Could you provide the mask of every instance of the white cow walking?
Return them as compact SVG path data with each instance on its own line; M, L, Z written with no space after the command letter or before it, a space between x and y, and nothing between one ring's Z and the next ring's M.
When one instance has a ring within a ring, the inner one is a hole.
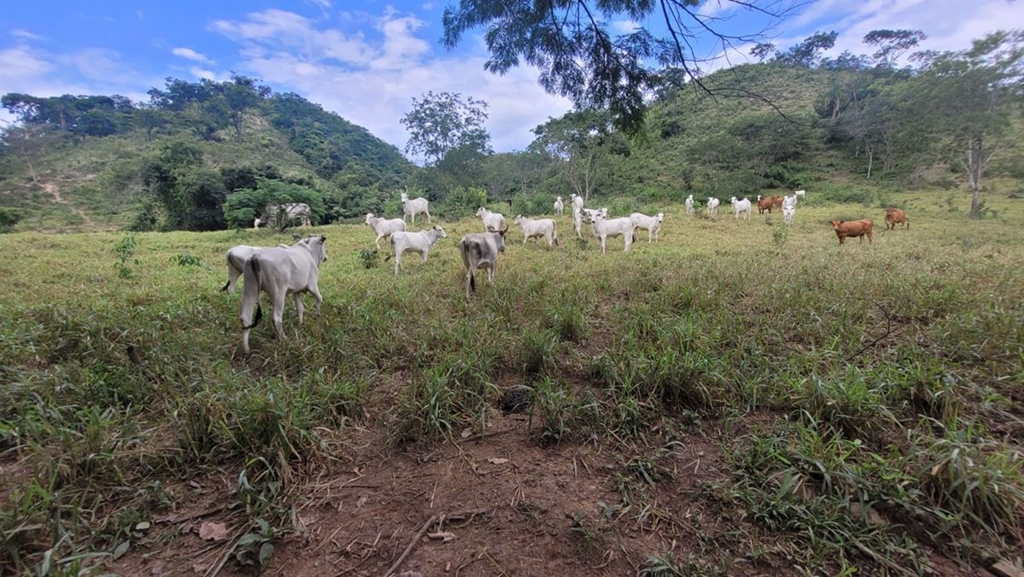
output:
M427 262L427 256L432 246L441 238L447 238L447 234L442 227L435 225L432 229L416 232L396 232L390 236L393 253L388 259L395 257L395 274L399 275L401 257L404 252L416 252L420 254L423 262Z
M520 226L524 233L524 246L529 238L538 238L538 244L541 237L545 238L550 246L558 243L555 227L555 221L552 219L532 219L519 215L514 218L514 223Z
M406 192L402 192L400 196L403 206L404 215L403 220L410 216L413 224L415 224L415 218L417 214L425 214L430 224L431 218L428 210L429 202L426 198L419 197L415 199L410 199Z
M376 249L380 249L379 240L392 234L399 231L405 231L406 227L405 221L399 218L391 219L386 219L382 217L377 217L372 213L367 213L365 219L366 224L369 225L376 235L375 242Z
M494 212L484 207L479 207L475 215L481 218L486 232L497 231L504 228L504 219L503 215L497 212Z
M266 247L243 245L238 245L228 250L226 254L226 258L228 270L228 280L221 290L226 291L230 294L234 293L238 278L243 274L243 269L245 261L258 252ZM288 245L280 244L278 248L288 248Z
M719 199L714 197L710 197L707 202L707 212L708 216L717 216L718 208L720 203Z
M465 292L467 300L476 289L475 274L476 269L486 269L488 274L488 284L492 286L498 257L505 249L504 239L507 229L491 232L466 234L459 243L460 254L466 269Z
M323 300L317 285L320 263L327 260L325 236L315 234L287 248L267 248L258 251L243 263L244 285L240 319L242 326L242 353L250 353L249 340L250 330L258 325L262 317L259 293L267 292L270 297L274 327L278 338L285 338L283 327L283 311L287 293L293 293L300 325L303 320L303 306L300 293L309 292L316 298L318 312Z
M736 220L739 219L741 213L745 213L746 220L750 220L752 206L750 201L746 198L739 200L734 196L730 199Z
M633 224L635 230L644 229L648 231L649 235L649 244L653 238L656 243L658 240L658 234L664 219L664 213L659 212L656 216L648 216L641 213L631 213L630 218Z

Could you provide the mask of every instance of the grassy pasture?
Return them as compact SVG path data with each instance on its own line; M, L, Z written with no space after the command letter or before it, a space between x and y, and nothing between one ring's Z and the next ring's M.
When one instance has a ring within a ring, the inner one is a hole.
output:
M365 225L325 225L329 259L321 268L322 312L308 305L305 325L297 330L293 302L285 304L286 343L274 340L268 318L251 334L252 356L237 356L240 296L218 292L227 278L222 255L233 244L275 245L293 238L261 231L138 234L122 261L114 252L124 233L0 235L0 499L0 573L43 571L74 575L82 567L133 575L155 559L212 558L200 573L245 573L245 563L289 574L323 574L312 552L336 536L342 547L360 529L343 523L322 534L305 527L309 514L328 515L323 489L334 479L424 477L430 507L392 495L370 502L427 519L439 485L453 469L466 475L440 495L483 491L490 479L466 464L492 450L536 462L536 486L518 487L511 500L484 500L490 521L525 539L542 523L553 552L533 566L512 544L490 544L492 566L473 565L462 574L525 574L589 566L591 574L880 574L957 573L1020 557L1024 516L1024 213L1017 199L991 197L995 218L967 221L965 196L948 205L940 192L888 195L887 201L907 208L911 229L885 232L881 208L822 202L811 193L788 228L777 214L738 223L724 204L716 220L687 216L680 206L668 207L659 244L648 244L644 231L629 254L612 238L606 256L586 230L586 243L575 240L568 215L558 222L561 245L552 250L523 239L513 226L492 288L478 275L479 294L466 302L457 239L480 228L477 218L443 223L450 237L438 242L425 265L408 253L396 278L389 262L363 267L374 236ZM384 573L415 533L416 525L397 520L385 547L366 547L364 556L323 556L338 571ZM185 512L217 504L230 535L222 541L204 542L181 519ZM827 220L866 217L875 220L874 242L839 245ZM437 575L446 559L433 544L423 544L404 566ZM447 551L480 560L469 521ZM526 385L527 419L502 410L518 385Z

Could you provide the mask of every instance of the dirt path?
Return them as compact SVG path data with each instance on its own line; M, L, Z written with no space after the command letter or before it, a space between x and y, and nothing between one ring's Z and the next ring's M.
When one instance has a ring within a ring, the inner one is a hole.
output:
M62 196L57 186L51 182L40 182L39 184L47 193L51 195L56 203L65 206L77 215L82 218L84 222L84 226L91 229L95 228L93 221L84 211L65 200Z

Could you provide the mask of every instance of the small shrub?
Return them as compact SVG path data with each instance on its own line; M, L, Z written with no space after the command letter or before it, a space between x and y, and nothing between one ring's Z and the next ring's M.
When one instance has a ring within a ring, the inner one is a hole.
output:
M201 267L203 263L201 257L196 256L189 253L180 253L171 257L170 261L180 266L186 267L189 266L194 266Z
M139 261L133 257L135 251L137 247L134 232L128 232L124 236L112 249L115 254L117 259L114 265L119 277L123 279L130 278L133 274L130 265L137 265Z
M16 209L4 207L0 207L0 233L5 233L12 232L14 227L23 217L23 213Z
M379 251L376 249L360 249L358 254L359 260L363 267L363 268L368 269L375 268L379 263Z

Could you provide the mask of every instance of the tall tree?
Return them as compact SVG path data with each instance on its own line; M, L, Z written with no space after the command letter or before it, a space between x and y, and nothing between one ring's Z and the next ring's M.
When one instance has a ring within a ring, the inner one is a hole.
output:
M488 71L503 74L523 62L540 70L539 82L548 92L570 97L579 109L598 108L609 110L616 126L632 135L641 134L647 109L646 96L663 82L661 71L668 67L682 69L688 78L701 86L702 67L708 60L693 41L694 36L703 35L713 37L724 49L759 41L769 29L802 2L798 0L719 0L726 9L733 7L757 13L760 18L748 20L747 29L730 25L728 33L719 14L701 7L702 0L459 0L458 6L446 8L443 19L445 45L452 50L469 31L481 27L486 28L484 38L491 56L484 66ZM650 28L638 27L629 33L614 34L611 26L624 20L634 22L650 22Z
M567 113L561 117L547 122L534 128L535 139L530 148L546 155L558 164L575 193L587 200L596 187L599 162L602 146L612 133L612 117L605 111L577 111Z
M400 121L411 134L406 149L407 153L422 154L426 159L428 165L436 165L454 151L488 153L490 136L482 124L488 119L486 102L467 97L463 99L459 93L441 92L437 94L429 92L420 100L413 98L412 108Z
M863 39L864 43L877 47L876 51L872 56L875 65L893 69L902 55L914 48L922 41L928 38L921 30L910 30L906 29L894 30L882 29L869 32Z
M998 31L975 41L969 50L944 52L935 56L916 79L919 84L920 109L931 116L930 125L938 137L943 139L947 151L964 169L972 195L970 217L980 217L982 180L986 168L995 155L1015 145L1014 139L1007 136L1015 115L1019 117L1024 87L1024 31L1017 30L1012 32Z

